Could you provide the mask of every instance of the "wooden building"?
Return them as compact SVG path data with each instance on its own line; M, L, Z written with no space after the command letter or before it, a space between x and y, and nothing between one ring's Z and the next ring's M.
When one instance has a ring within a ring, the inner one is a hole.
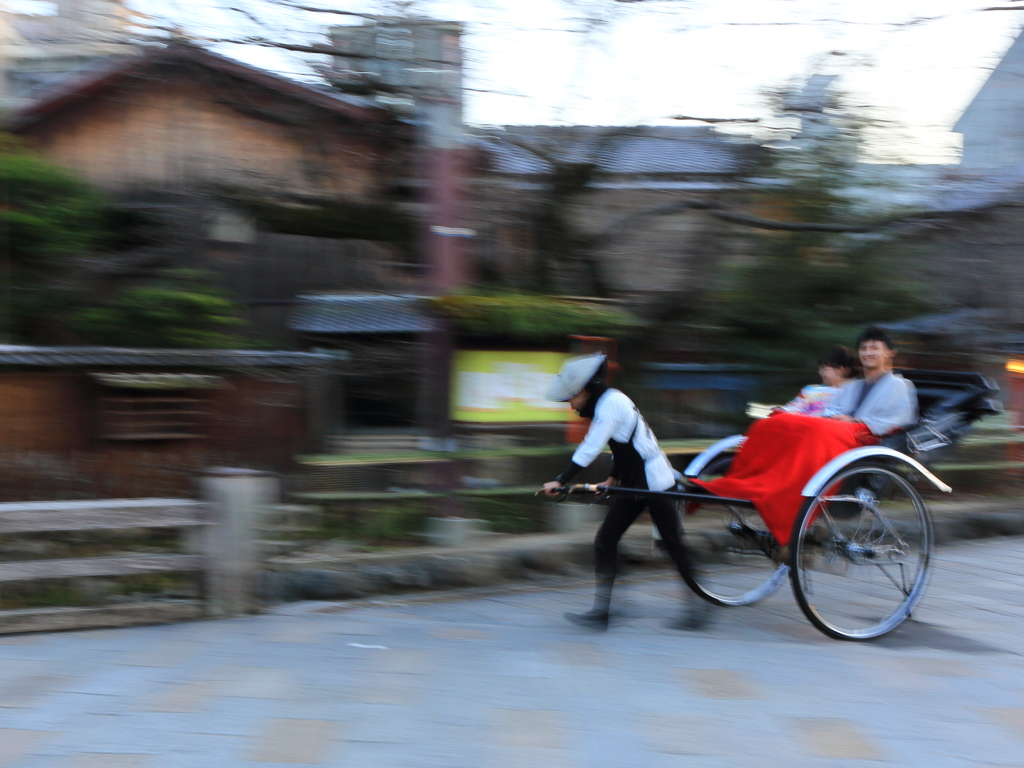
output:
M366 200L385 191L403 130L386 111L356 97L305 85L189 45L177 43L121 60L101 71L70 82L14 116L13 129L49 159L75 172L106 192L118 195L158 191L191 191L210 185L285 194Z
M287 472L296 454L314 447L318 410L318 374L332 357L312 353L217 350L172 350L0 345L0 497L11 500L119 496L191 495L194 474L209 466L227 465Z
M198 269L214 277L242 306L246 334L273 348L294 347L296 339L284 324L297 295L313 291L408 290L418 277L411 252L415 224L407 188L413 143L412 126L365 99L299 83L190 45L177 43L119 60L104 70L74 80L12 117L11 128L39 153L102 189L135 227L120 239L133 244L90 261L88 280L98 295L169 269Z

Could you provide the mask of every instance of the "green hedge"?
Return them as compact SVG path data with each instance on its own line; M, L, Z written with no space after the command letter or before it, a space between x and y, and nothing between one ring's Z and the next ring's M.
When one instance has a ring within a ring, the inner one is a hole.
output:
M643 325L639 319L622 310L591 302L540 295L511 293L507 294L463 294L440 297L430 300L435 310L453 321L457 331L463 334L536 341L565 337L572 334L613 336L627 334Z

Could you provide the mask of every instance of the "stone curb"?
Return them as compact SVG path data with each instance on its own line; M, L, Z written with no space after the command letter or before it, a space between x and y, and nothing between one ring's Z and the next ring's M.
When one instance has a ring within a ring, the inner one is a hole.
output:
M966 540L1019 535L1024 535L1024 509L1005 510L973 511L956 517L937 516L934 520L934 530L936 541L939 545L958 540Z
M490 586L502 583L529 580L552 575L579 575L592 560L592 545L590 539L565 541L563 536L555 536L562 541L542 542L508 548L463 547L449 548L446 552L398 553L389 557L364 558L358 555L338 561L325 562L314 568L297 567L261 572L261 598L272 603L299 600L336 600L415 591L433 591L457 588Z
M258 592L261 599L269 604L303 600L347 600L382 595L493 586L505 583L539 580L553 575L576 576L588 574L593 564L592 542L595 528L569 534L542 534L495 537L486 543L456 548L426 547L391 553L359 553L287 562L293 558L275 558L259 576ZM1024 534L1024 509L1007 509L1005 501L997 508L985 503L960 506L951 503L937 504L933 518L937 545L958 541ZM662 554L652 551L649 526L636 525L623 540L619 548L624 573L638 569L665 569L669 565ZM693 530L687 540L699 558L714 558L715 536Z

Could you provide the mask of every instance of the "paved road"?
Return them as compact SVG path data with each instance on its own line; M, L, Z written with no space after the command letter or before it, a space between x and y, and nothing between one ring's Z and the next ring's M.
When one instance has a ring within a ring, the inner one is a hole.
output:
M230 621L0 639L0 767L147 768L245 766L260 764L407 768L744 766L1024 766L1024 539L1004 539L943 549L932 588L914 622L873 645L830 641L808 625L785 590L759 606L720 611L713 629L693 636L664 630L659 621L675 610L682 590L669 578L639 578L618 591L625 617L607 635L586 634L562 623L561 612L584 603L590 590L582 583L403 603L397 599L349 609L325 603L292 604L272 614Z

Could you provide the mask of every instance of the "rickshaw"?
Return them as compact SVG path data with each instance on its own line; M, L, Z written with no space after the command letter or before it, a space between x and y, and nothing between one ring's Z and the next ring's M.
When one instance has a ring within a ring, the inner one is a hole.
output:
M745 436L737 435L720 440L691 461L675 491L655 491L584 484L565 488L562 499L573 493L660 495L676 499L678 504L695 503L702 509L717 509L718 515L687 527L687 538L702 567L688 585L701 598L722 607L749 606L774 593L788 577L801 611L818 630L835 639L861 641L885 635L909 617L922 598L929 580L934 543L931 519L918 484L949 493L952 489L926 467L937 455L960 440L980 417L1001 412L1001 404L992 398L999 386L979 373L912 370L897 371L916 385L920 419L915 425L883 439L880 443L846 451L821 467L801 491L804 500L794 524L788 548L780 545L767 529L751 501L687 491L686 478L711 479L725 473Z

